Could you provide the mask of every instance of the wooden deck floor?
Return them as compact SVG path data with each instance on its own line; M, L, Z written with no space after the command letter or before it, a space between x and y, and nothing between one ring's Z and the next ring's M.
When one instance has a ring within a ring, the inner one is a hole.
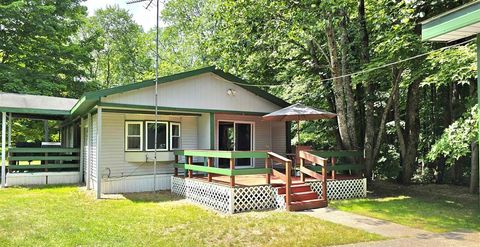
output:
M235 186L247 186L266 185L266 175L243 175L241 176L235 176ZM213 182L219 184L225 185L229 185L230 177L228 176L217 176L212 177ZM336 180L353 179L359 178L360 177L348 175L336 175ZM280 184L284 184L284 182L277 177L271 176L271 185ZM200 180L207 181L207 177L203 175L195 175L194 178ZM292 183L300 183L300 177L296 176L292 178ZM318 180L311 178L307 178L306 181L318 181ZM326 179L332 179L329 175ZM177 176L180 177L185 177L183 176Z

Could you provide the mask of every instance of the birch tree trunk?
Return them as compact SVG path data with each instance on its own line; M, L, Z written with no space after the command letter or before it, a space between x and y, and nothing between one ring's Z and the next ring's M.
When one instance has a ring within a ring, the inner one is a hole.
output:
M342 67L344 71L348 67L342 64L338 56L338 49L332 17L328 15L326 23L326 29L327 43L329 51L330 68L333 78L333 90L335 98L335 105L337 116L337 120L339 132L341 139L343 148L348 149L355 149L357 145L356 145L354 136L356 136L354 110L352 107L354 100L350 84L346 85L351 80L345 80L342 76Z

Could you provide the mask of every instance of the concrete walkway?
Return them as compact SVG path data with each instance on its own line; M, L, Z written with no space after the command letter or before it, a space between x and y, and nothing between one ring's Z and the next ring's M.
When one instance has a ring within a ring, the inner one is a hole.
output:
M354 228L377 234L392 239L382 241L361 243L346 245L344 246L372 246L413 247L432 246L436 247L465 246L480 247L480 232L453 232L438 234L414 228L409 227L386 221L329 208L316 209L298 212L313 217Z

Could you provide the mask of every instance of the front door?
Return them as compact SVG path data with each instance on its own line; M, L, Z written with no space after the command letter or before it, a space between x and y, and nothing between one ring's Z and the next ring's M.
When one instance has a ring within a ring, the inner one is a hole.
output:
M218 144L219 150L236 151L252 151L252 140L253 126L251 123L237 122L220 121L218 124ZM248 158L238 159L234 162L236 167L250 167L252 164L252 159ZM220 158L219 161L219 167L224 168L229 168L229 159L224 159Z

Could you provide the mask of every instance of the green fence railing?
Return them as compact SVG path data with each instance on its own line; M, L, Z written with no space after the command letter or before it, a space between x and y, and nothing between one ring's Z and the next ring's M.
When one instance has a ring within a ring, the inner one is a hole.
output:
M39 171L61 171L66 170L70 171L75 170L79 170L80 152L80 148L61 148L51 147L45 148L17 147L13 147L8 150L8 164L7 168L9 172Z

